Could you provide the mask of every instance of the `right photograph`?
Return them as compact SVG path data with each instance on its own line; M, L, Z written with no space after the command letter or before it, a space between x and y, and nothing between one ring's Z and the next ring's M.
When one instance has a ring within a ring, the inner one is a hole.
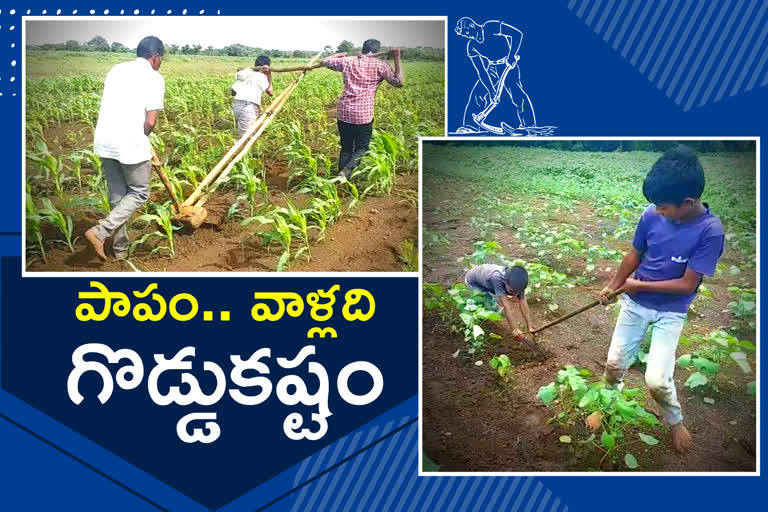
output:
M533 139L495 140L428 138L421 140L423 305L420 356L422 473L550 472L755 473L759 440L757 279L758 138L696 139Z

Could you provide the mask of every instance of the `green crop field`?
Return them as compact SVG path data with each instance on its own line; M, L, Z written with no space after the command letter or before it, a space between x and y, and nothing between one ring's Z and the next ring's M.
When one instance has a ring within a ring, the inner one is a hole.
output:
M424 385L424 450L442 470L565 471L755 471L757 337L756 332L756 158L754 143L743 144L738 152L700 152L707 183L702 200L724 221L726 247L713 278L705 278L689 311L677 351L675 383L687 425L695 444L683 459L670 447L668 428L660 424L643 379L651 338L647 335L620 391L604 388L601 378L618 310L616 305L593 308L536 335L535 348L514 341L504 319L480 293L467 288L462 279L469 266L484 263L525 265L531 278L526 295L537 327L590 302L613 275L631 243L636 225L648 203L642 194L642 181L661 153L657 151L566 151L521 141L504 143L426 142L423 149ZM596 432L585 428L585 418L599 410L604 420Z
M444 123L444 63L407 61L403 63L407 83L401 90L382 84L376 98L375 130L370 151L348 184L332 182L339 147L334 108L342 89L342 74L324 69L309 72L268 129L215 195L219 202L227 201L218 229L237 252L238 268L285 270L291 268L330 270L311 266L314 245L333 246L333 225L343 218L352 222L383 205L407 205L412 219L400 234L385 235L389 241L397 239L399 258L388 267L369 270L401 270L404 266L412 268L416 227L417 136L442 135ZM65 263L66 256L86 246L81 234L93 221L109 211L108 194L98 159L91 150L104 76L115 63L132 58L127 54L28 52L26 62L26 107L27 265L30 270L84 270ZM160 68L166 83L165 106L151 139L176 192L183 201L236 140L230 90L236 68L253 65L251 58L168 55ZM152 178L152 198L128 226L133 242L129 267L144 270L188 270L177 259L215 238L196 234L184 237L169 223L170 201L158 178ZM276 94L298 75L292 72L273 75ZM212 251L211 260L199 264L232 269L232 264L215 260L223 256ZM294 60L274 59L274 68L298 63ZM127 266L104 266L104 270L130 270Z

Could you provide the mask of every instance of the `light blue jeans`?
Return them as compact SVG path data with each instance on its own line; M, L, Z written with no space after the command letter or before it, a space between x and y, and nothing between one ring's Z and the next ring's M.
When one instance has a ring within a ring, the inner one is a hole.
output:
M645 382L651 394L660 407L664 422L668 425L673 425L682 421L681 409L677 397L674 381L675 353L686 315L682 313L658 311L642 306L626 295L621 296L621 309L612 338L607 359L605 375L608 382L614 385L621 384L626 372L642 345L648 326L653 326L650 350L648 355Z

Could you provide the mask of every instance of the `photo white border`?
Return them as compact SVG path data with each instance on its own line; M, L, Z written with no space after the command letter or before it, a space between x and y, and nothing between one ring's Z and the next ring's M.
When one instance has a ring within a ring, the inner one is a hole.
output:
M137 20L141 21L171 18L175 20L193 18L227 19L242 18L269 18L273 20L294 21L298 19L321 19L327 21L339 20L346 21L444 21L444 87L443 132L447 135L448 119L448 16L326 16L298 15L294 16L274 15L194 15L184 16L160 14L156 15L87 15L63 16L53 15L25 15L21 16L21 126L21 278L53 277L80 278L89 277L120 278L199 277L224 277L228 278L257 277L277 278L282 277L373 277L377 278L398 277L420 277L420 272L386 271L354 272L335 272L331 271L301 272L222 271L218 272L133 272L129 270L118 272L84 271L27 271L26 266L26 238L25 205L26 125L26 21L73 21L88 22ZM417 220L419 238L421 234L421 206L419 203ZM421 179L419 166L418 186L419 202L421 197ZM418 141L418 152L420 157L421 142ZM420 258L421 238L418 242Z
M756 276L756 362L756 435L755 458L756 468L754 472L662 472L632 471L598 472L579 471L541 472L521 471L477 472L468 471L454 472L422 472L423 464L423 354L423 271L419 275L419 298L418 397L418 477L464 477L468 476L487 477L520 476L538 477L609 476L696 477L701 476L760 477L760 381L761 362L760 355L760 210L760 137L720 136L682 136L678 137L668 136L653 137L643 136L620 136L590 137L569 136L537 137L533 136L519 137L498 137L446 136L444 137L419 137L419 187L420 191L419 210L419 262L423 267L423 199L422 190L424 178L422 156L423 142L438 141L450 141L485 142L530 140L534 141L579 140L629 140L633 141L646 140L698 141L711 140L750 140L756 142Z

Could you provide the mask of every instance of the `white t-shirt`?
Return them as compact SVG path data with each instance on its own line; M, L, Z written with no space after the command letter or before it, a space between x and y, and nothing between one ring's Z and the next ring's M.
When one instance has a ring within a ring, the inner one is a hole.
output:
M113 67L106 76L99 114L94 136L94 151L100 157L114 159L126 164L134 164L146 161L151 159L149 139L144 133L145 115L147 111L162 110L165 86L163 77L151 67L149 61L143 58L138 58L134 61L121 63Z
M234 99L251 102L260 105L262 94L269 86L269 82L267 76L263 73L255 71L249 67L237 72L235 76L236 80L232 87L236 94Z

